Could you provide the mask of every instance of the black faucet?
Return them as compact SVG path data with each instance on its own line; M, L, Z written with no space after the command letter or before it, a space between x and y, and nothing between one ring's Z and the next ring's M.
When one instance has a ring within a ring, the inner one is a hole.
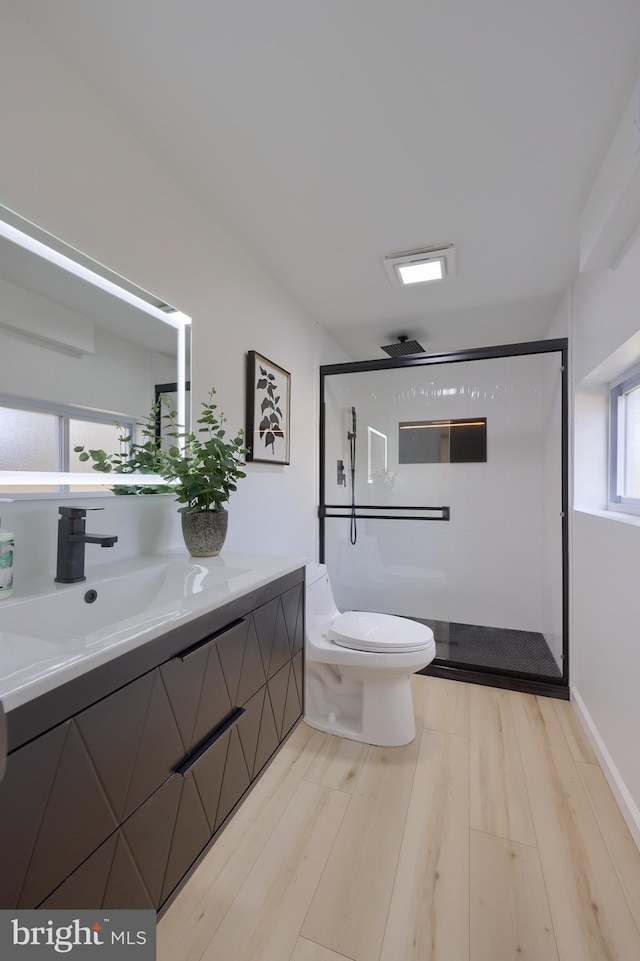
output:
M85 533L85 525L86 509L74 507L59 507L57 558L57 570L55 581L63 583L74 583L86 580L84 571L85 553L85 544L89 543L98 544L102 547L112 547L119 539L114 535L94 535ZM89 508L93 510L99 510L103 508Z

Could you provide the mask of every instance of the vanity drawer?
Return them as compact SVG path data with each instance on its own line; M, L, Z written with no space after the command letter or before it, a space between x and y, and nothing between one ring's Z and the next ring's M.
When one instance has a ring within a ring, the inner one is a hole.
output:
M155 907L143 883L128 846L121 831L116 831L59 886L38 908L53 910L94 910L98 908L121 909L151 909Z
M118 821L107 799L78 727L72 718L9 756L7 776L0 786L0 849L2 853L2 869L0 873L0 903L2 907L35 907L118 827Z
M186 753L160 671L157 669L146 674L76 715L75 719L87 750L115 816L117 824L121 823L163 783Z
M223 731L207 749L174 776L181 781L181 793L171 845L164 875L160 905L168 898L213 836L217 828L247 789L250 779L238 733L238 723L245 712L238 710L223 726Z
M165 663L159 668L184 747L183 755L187 755L211 733L237 707L241 705L264 684L265 679L251 617L240 619L224 630L204 639Z
M158 908L172 892L209 842L217 828L247 789L250 778L237 728L247 713L241 709L233 712L205 743L92 854L39 906L43 908Z
M53 909L107 908L114 909L157 908L161 902L162 888L181 806L184 814L194 816L193 805L187 800L183 803L183 779L174 774L116 831L54 891L39 907ZM203 845L207 842L208 829L203 831L202 818L191 820L191 834Z
M251 650L250 621L242 619L223 632L206 639L77 715L76 721L117 820L120 824L143 804L186 758L224 722L236 707L238 693L242 697L265 682L259 659ZM257 675L247 666L256 662L261 667Z
M16 908L30 866L39 827L44 817L48 799L51 794L59 760L65 742L68 725L65 723L8 756L6 775L0 786L0 848L2 863L0 874L0 908Z

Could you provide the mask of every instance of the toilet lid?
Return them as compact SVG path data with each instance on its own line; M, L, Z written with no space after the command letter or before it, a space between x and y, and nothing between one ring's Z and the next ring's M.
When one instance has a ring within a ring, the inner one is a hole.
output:
M368 612L352 612L344 613L335 618L328 631L328 638L340 646L362 651L403 653L426 649L434 644L433 632L423 624L399 616Z

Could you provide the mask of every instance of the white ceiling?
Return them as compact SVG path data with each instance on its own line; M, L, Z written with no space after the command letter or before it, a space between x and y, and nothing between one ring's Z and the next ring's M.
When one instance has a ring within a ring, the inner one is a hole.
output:
M13 0L17 11L61 53L65 60L283 284L316 321L327 327L354 358L384 357L379 348L404 331L431 349L508 342L544 335L561 294L578 270L578 218L637 75L640 51L640 2L634 0L186 0ZM423 246L455 242L458 271L454 280L407 289L392 287L382 265L384 255Z

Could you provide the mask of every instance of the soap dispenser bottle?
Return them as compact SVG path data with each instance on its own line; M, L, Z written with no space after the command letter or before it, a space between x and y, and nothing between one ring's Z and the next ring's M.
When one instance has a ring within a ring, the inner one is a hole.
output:
M13 592L13 563L14 541L14 534L2 529L0 520L0 600L11 596Z

